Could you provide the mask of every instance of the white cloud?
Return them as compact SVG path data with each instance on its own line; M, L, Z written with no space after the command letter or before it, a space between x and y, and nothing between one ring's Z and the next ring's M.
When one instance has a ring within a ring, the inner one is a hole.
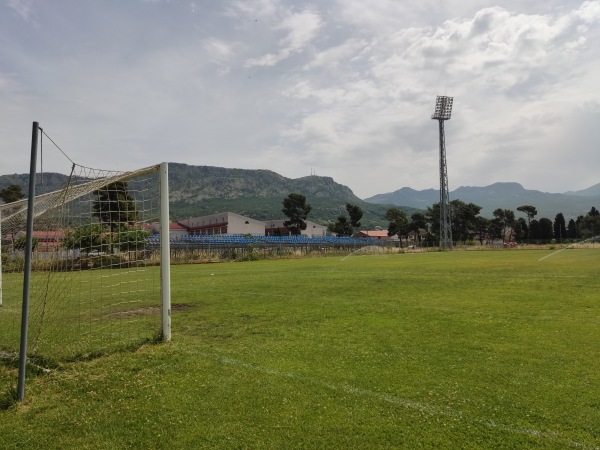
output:
M585 1L578 9L574 11L574 15L585 23L592 23L600 21L600 2L596 1Z
M281 0L235 0L229 2L229 4L225 6L224 14L227 16L239 18L245 18L251 20L258 20L266 18L271 18L277 15L280 10L283 6Z
M278 50L274 52L270 52L260 57L254 58L250 58L246 63L246 67L261 66L272 66L277 64L291 55L303 51L306 46L317 36L318 31L322 25L322 21L318 14L312 11L307 10L300 13L292 13L283 18L280 24L274 27L276 31L280 30L284 32L285 36L279 40Z
M213 59L217 61L226 61L230 60L234 53L231 45L224 41L213 37L205 40L204 43L204 48Z
M359 40L351 38L339 45L327 48L321 51L316 53L313 59L303 66L303 70L310 70L321 67L328 70L337 69L343 64L347 62L356 63L361 59L364 61L368 56L370 48L368 41L364 39Z
M27 22L32 22L34 17L35 10L33 4L33 0L8 0L8 6L18 13L21 18Z

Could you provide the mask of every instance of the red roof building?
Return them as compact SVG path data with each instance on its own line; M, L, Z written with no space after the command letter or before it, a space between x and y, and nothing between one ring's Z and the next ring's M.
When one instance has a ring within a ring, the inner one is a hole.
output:
M387 230L363 230L355 234L354 237L361 238L367 238L383 240L394 240L394 238L389 236Z

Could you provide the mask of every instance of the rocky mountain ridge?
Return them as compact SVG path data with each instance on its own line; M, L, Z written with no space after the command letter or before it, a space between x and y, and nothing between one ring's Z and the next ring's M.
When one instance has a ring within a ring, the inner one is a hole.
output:
M324 224L330 221L335 221L338 215L345 214L345 203L350 203L360 206L364 212L363 227L387 226L384 216L388 206L402 207L409 215L416 210L425 210L439 201L439 191L435 189L416 190L406 186L392 193L381 194L362 200L355 195L349 187L339 184L332 177L312 176L290 179L269 170L234 169L208 166L196 166L178 163L169 163L170 198L172 219L177 219L229 211L249 216L261 220L284 218L281 212L283 198L293 192L305 195L313 210L308 219ZM538 217L554 218L560 211L568 218L586 214L593 206L600 210L600 183L584 190L561 193L549 193L526 189L517 182L499 182L485 187L462 186L450 193L450 199L458 199L467 203L474 203L482 207L481 216L491 217L494 210L498 208L515 210L522 205L534 205L538 211ZM35 191L39 194L60 189L66 182L66 175L54 173L44 173L42 186L40 177ZM28 174L0 175L0 189L16 183L27 193Z

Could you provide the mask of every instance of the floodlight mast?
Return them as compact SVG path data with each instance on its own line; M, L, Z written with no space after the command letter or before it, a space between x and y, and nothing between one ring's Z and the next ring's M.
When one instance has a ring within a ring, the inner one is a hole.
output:
M451 215L450 211L446 154L445 144L444 123L445 120L450 120L452 111L453 97L441 96L437 96L435 111L431 118L438 121L439 125L439 145L440 151L439 155L440 161L439 165L440 169L440 201L439 205L440 209L440 250L448 250L452 249Z

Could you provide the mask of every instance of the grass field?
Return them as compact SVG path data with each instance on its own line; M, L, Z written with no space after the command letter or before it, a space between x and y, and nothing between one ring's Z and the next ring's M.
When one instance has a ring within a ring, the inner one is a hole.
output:
M42 358L48 363L77 358L82 355L108 351L133 345L153 338L160 330L160 316L148 313L160 306L160 284L159 267L149 267L135 267L127 269L106 269L75 271L33 271L31 277L31 289L29 313L28 354L36 359ZM3 302L0 312L0 352L18 353L21 326L23 273L3 273Z
M94 359L62 364L59 368L28 378L26 403L0 409L0 448L405 448L600 448L600 250L457 252L339 257L172 266L173 341L167 344L147 345L130 352L117 352ZM13 367L0 366L2 380L16 376Z

